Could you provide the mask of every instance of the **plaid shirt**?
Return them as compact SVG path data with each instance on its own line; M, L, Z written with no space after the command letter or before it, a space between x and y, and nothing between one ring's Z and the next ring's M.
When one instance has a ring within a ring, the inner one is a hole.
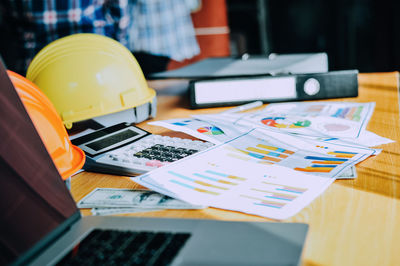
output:
M131 22L128 29L129 42L128 47L131 51L138 52L146 52L155 55L165 56L178 61L190 58L195 55L199 54L200 50L196 40L193 24L190 16L191 10L198 1L192 0L129 0L129 13L131 17Z
M129 23L129 18L127 15L127 0L2 0L0 17L2 24L1 32L3 45L3 57L11 59L6 61L9 69L13 70L21 74L25 73L30 62L33 58L44 46L57 39L75 33L95 33L111 37L126 45L127 43L126 30ZM7 55L10 51L11 55Z

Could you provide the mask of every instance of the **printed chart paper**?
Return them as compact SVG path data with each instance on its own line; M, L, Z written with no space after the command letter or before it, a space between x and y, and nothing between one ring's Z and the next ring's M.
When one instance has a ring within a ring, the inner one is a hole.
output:
M375 103L371 102L367 103L339 102L291 102L289 103L274 103L267 105L263 112L266 113L301 116L308 116L312 117L321 116L327 116L345 119L362 123L367 124L371 117L375 107Z
M294 139L290 140L283 146L270 146L268 142L269 133L262 129L254 129L232 140L186 158L138 177L132 178L135 182L161 193L169 195L193 204L210 206L220 208L248 213L276 219L285 219L297 213L325 190L335 179L330 177L340 173L340 169L345 169L344 165L351 166L352 157L359 156L360 161L366 154L353 154L353 152L325 149L325 147L312 147L313 152L305 154L298 148L304 145L310 145L310 142L297 143L294 147ZM292 159L292 163L286 165L282 162ZM258 154L252 157L251 153ZM316 151L320 152L319 157Z
M229 142L229 151L225 156L232 156L236 158L262 164L275 164L298 171L332 178L337 176L347 168L367 158L375 152L373 149L365 148L357 148L350 146L326 143L321 141L311 140L285 134L264 129L255 129L241 138Z
M289 123L278 118L280 117L284 118L293 117L297 117L296 120L303 121L298 117L307 117L310 121L314 118L334 118L327 120L327 123L322 123L320 119L314 120L314 126L310 126L323 134L334 136L348 137L357 138L364 131L373 113L376 104L372 102L366 103L336 102L292 102L290 103L282 103L270 104L261 112L264 114L268 114L278 122L276 123Z
M356 138L363 132L363 124L358 122L329 116L325 117L321 116L315 117L309 117L289 115L273 115L275 114L256 112L258 113L228 114L195 115L194 117L202 120L211 122L218 121L223 121L239 127L262 127L271 128L286 132L312 136L341 137L347 137Z
M302 102L298 103L288 103L270 104L263 111L240 113L223 113L207 115L194 115L193 118L175 119L152 122L149 124L162 126L172 130L184 132L201 139L217 144L222 143L240 135L255 127L262 127L276 130L291 134L323 138L335 143L340 142L352 143L356 146L372 147L393 142L392 140L377 135L364 129L365 128L373 112L375 103L360 103L316 102Z
M287 167L297 171L305 172L326 177L337 177L344 169L361 161L369 156L377 153L377 150L338 141L332 142L331 139L299 136L287 134L268 128L259 128L253 131L253 137L247 136L245 141L236 141L230 142L231 149L227 156L234 156L244 160L267 164L275 164ZM217 122L210 124L205 121L193 119L185 122L170 122L184 125L176 127L183 127L187 129L186 133L197 131L199 134L206 134L210 138L214 138L214 143L225 142L238 136L241 135L239 130L234 131L231 126ZM209 131L200 133L203 128L214 128L218 129L218 135ZM240 130L244 132L244 127Z
M371 147L394 142L393 140L379 136L372 132L365 130L366 127L373 113L375 106L374 102L363 103L341 102L294 102L290 103L282 103L270 104L261 112L273 114L273 116L277 116L281 115L290 116L317 117L332 117L357 122L360 126L360 131L356 138L349 136L345 136L341 137L342 140L356 144Z
M182 119L175 119L165 120L161 121L149 122L150 125L155 125L160 126L176 131L183 132L203 140L208 141L212 143L217 144L223 143L248 131L248 127L246 131L246 129L234 126L231 124L224 124L220 122L214 123L210 121L206 121L194 118L186 118Z

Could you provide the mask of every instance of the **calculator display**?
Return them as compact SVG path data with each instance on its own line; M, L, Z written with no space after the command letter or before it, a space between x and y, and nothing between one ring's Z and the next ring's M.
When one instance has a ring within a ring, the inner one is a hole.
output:
M128 129L121 132L114 134L110 136L97 141L87 144L85 145L95 151L97 151L101 150L118 143L139 135L140 134L136 132Z

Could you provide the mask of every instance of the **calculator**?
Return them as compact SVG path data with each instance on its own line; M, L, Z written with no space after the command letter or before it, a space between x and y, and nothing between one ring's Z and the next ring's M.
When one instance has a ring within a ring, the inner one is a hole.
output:
M86 160L83 168L88 171L120 175L136 175L144 173L211 147L213 144L209 142L158 135L152 134L142 129L127 123L121 123L113 126L100 129L72 140L73 144L79 147L85 152Z

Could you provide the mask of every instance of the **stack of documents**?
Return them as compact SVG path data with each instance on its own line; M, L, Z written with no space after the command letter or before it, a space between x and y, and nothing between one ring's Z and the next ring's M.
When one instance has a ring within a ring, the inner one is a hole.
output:
M293 102L289 103L269 104L264 110L256 112L236 113L225 113L206 115L196 115L192 118L188 119L175 119L153 122L151 124L165 127L177 131L181 131L207 141L219 144L238 136L253 127L260 127L294 135L300 135L306 137L319 139L332 142L336 141L349 142L352 144L371 147L392 142L392 141L365 130L375 107L375 103L354 103L332 102ZM202 127L213 127L214 133L203 132ZM216 133L217 124L219 127L220 132Z
M128 213L141 212L156 211L166 209L200 209L205 207L190 204L158 193L153 191L143 190L122 189L108 188L97 188L91 192L80 201L78 203L78 208L91 208L92 214L95 215L106 215Z
M258 215L275 219L285 219L297 213L319 195L337 178L344 176L356 176L354 165L373 155L379 154L380 150L368 147L393 142L365 130L374 108L375 103L310 102L306 103L294 103L272 104L262 111L241 113L222 113L210 115L198 115L188 119L175 119L151 123L180 131L217 144L205 151L198 153L146 174L132 180L163 194L197 205L204 205Z

